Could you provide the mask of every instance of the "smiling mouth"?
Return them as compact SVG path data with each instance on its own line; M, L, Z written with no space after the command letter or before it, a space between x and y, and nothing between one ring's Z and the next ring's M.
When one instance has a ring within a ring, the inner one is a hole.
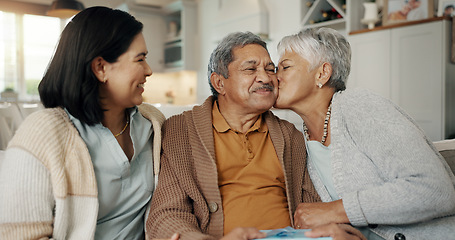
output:
M140 88L144 88L145 83L140 83L142 84L138 84L139 89Z

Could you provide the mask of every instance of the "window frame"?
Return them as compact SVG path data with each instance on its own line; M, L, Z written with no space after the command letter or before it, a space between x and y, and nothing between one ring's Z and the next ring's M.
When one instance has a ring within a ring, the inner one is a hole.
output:
M15 43L16 51L16 57L15 70L17 78L15 85L15 90L18 94L18 101L29 101L33 102L40 101L39 95L31 95L27 94L27 85L25 75L25 39L24 28L25 30L24 19L25 15L32 15L50 17L44 14L34 14L37 12L24 11L16 12L6 11L2 8L0 3L0 11L14 14L15 22L16 44ZM60 25L59 32L61 33L69 20L67 19L60 19ZM4 89L0 89L1 92L5 90L7 86L5 85ZM36 5L35 3L31 5Z

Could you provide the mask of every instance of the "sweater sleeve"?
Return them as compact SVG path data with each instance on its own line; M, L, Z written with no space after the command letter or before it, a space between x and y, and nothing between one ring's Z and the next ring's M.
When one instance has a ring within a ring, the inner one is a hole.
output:
M161 163L161 173L159 177L159 183L152 200L151 206L151 210L146 223L147 232L150 239L159 238L169 238L175 233L179 233L181 239L215 239L212 237L202 233L198 226L198 222L195 215L192 212L192 207L191 200L179 185L176 173L172 169L169 163L169 158L164 154L162 154Z
M53 230L53 217L54 201L51 184L50 175L45 166L32 155L24 150L17 148L10 148L6 151L5 158L0 164L0 239L48 239L52 236Z
M198 188L193 186L190 191L185 183L193 184L191 167L185 164L191 162L191 152L187 143L188 139L185 129L183 121L173 121L179 118L173 117L164 124L163 129L163 141L161 159L161 172L159 176L159 183L153 196L150 208L151 210L146 222L146 227L147 237L151 239L160 238L169 238L175 233L179 233L182 240L187 239L215 239L214 237L203 233L200 227L200 219L197 218L196 213L198 210L194 208L194 204L198 201L188 192Z
M380 178L364 184L362 188L343 194L343 203L347 214L352 224L359 226L370 224L403 224L419 222L451 214L455 211L455 201L454 178L444 160L414 121L401 109L389 101L385 99L370 93L364 93L346 99L341 107L342 122L345 126L345 135L351 139L355 154L344 157L353 159L357 158L356 154L366 157L375 167L374 172L367 172L360 166L351 171L359 175L372 175L377 174Z

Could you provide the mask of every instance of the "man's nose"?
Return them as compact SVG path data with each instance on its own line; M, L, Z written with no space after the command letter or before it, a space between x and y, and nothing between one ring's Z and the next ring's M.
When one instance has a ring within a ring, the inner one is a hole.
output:
M272 77L268 72L266 69L261 69L263 70L259 70L258 73L257 78L256 76L256 81L261 82L267 83L272 81Z

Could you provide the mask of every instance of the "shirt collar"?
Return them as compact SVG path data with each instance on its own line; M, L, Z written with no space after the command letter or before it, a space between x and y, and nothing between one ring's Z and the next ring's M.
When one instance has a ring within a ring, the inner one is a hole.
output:
M134 115L136 115L139 111L138 112L138 108L139 107L135 106L131 108L128 108L127 111L129 113L130 117L130 119L133 119Z
M226 132L231 128L224 118L219 110L218 106L217 101L214 101L212 109L212 116L213 122L212 124L216 131L219 132ZM261 114L254 124L253 124L247 132L247 133L255 131L263 132L267 132L268 128L266 124L262 120L262 114Z

